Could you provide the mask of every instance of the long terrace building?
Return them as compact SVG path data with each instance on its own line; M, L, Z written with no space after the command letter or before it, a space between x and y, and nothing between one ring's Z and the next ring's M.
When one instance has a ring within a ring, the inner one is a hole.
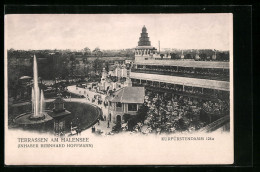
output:
M200 98L205 99L209 99L219 98L228 100L229 98L230 83L229 68L229 62L219 61L196 61L192 59L187 60L185 59L180 59L176 60L165 58L167 59L162 58L157 52L155 48L150 45L150 43L146 27L144 26L142 29L141 37L135 50L135 59L134 66L131 70L130 77L134 86L144 86L148 90L152 90L159 93L170 93L182 95L190 97Z

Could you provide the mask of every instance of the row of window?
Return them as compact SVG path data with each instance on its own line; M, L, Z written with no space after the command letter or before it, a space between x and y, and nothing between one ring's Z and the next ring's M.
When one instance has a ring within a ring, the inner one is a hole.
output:
M208 74L225 75L229 75L229 69L225 69L211 68L199 68L187 67L169 66L153 66L145 65L147 66L140 65L136 65L135 69L146 70L160 71L171 72L176 72L189 73L204 74Z
M128 106L128 111L137 111L137 104L129 103ZM116 108L122 108L122 103L118 102L116 104Z
M208 88L204 88L187 86L180 85L176 84L172 84L155 82L148 81L146 82L145 80L141 80L141 84L139 79L132 79L133 86L141 86L159 88L171 90L178 92L182 92L199 95L207 95L215 97L223 97L223 95L226 95L230 93L228 91L216 90Z

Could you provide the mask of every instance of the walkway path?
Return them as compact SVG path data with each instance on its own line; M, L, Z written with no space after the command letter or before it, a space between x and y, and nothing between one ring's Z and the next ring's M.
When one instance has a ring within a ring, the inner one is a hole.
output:
M65 98L63 99L67 102L76 102L89 104L100 108L101 109L104 116L106 116L106 119L108 119L108 107L105 107L102 102L101 106L100 104L99 106L96 100L93 104L92 99L93 97L94 99L94 95L100 95L102 99L102 101L105 100L106 95L102 95L102 94L91 91L90 91L87 89L77 87L77 89L75 85L71 86L68 86L68 92L75 93L73 94L81 95L85 96L85 98ZM96 131L99 130L103 131L103 133L107 133L112 131L112 127L116 124L109 122L109 129L108 126L108 121L102 121L100 120L99 126L97 122L95 125ZM87 134L92 131L90 127L89 129L82 131L81 135ZM20 103L12 105L13 106L21 106L26 104L30 104L30 102L22 102L24 103ZM45 99L45 102L51 102L55 100L56 99ZM87 97L88 94L89 100Z
M104 104L98 105L97 100L93 103L92 102L92 97L93 99L95 95L100 95L103 103L103 101L104 100L105 100L106 95L98 93L91 91L88 90L90 89L79 88L81 87L76 87L76 85L72 85L74 86L68 86L67 88L69 93L70 92L78 95L82 95L86 97L84 98L77 98L81 101L79 102L90 104L98 107L102 110L104 117L105 115L107 120L108 118L108 106L106 107L105 108ZM104 133L108 133L108 132L112 131L112 127L116 124L109 122L109 128L107 128L108 126L108 121L101 121L100 119L100 123L99 126L96 122L95 126L96 130L100 130L104 132ZM70 98L66 99L63 99L68 102L70 101ZM74 101L75 99L76 98L71 98L71 101Z
M108 116L108 107L105 107L103 104L103 103L100 105L98 105L97 100L93 103L92 102L92 97L93 99L95 95L100 95L102 99L102 103L104 99L105 100L106 95L105 95L91 91L88 90L90 89L86 89L78 87L77 88L74 84L73 86L68 86L67 88L69 93L70 92L74 94L81 95L82 95L86 98L77 98L80 99L82 103L83 102L97 106L102 109L103 115ZM70 100L70 98L66 99L64 100ZM71 99L72 101L72 98Z

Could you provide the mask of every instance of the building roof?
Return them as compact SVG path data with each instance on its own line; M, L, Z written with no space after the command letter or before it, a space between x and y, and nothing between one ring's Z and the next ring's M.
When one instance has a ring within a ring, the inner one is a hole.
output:
M107 98L112 102L131 103L144 103L145 90L144 87L125 87L119 90L114 93L114 97Z
M131 72L130 77L131 78L137 79L154 81L158 82L162 82L172 84L176 84L188 86L198 87L214 89L220 90L229 91L230 87L230 82L225 81L221 81L204 79L191 78L174 76L165 75L151 74L141 73L135 72Z
M152 46L138 46L134 49L149 49L156 50L156 48Z
M214 61L198 61L186 60L176 60L168 59L166 60L151 60L139 61L135 61L135 64L145 65L149 65L166 66L175 66L186 67L203 68L214 68L229 69L230 62Z

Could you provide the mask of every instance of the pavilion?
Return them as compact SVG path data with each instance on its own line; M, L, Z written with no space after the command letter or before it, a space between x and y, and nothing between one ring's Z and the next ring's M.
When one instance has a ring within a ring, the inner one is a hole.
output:
M132 115L136 115L136 113L141 105L144 103L145 91L144 87L125 87L121 89L120 89L110 96L107 97L107 99L109 103L108 111L109 113L108 120L112 121L113 122L121 122L124 117L125 114Z

